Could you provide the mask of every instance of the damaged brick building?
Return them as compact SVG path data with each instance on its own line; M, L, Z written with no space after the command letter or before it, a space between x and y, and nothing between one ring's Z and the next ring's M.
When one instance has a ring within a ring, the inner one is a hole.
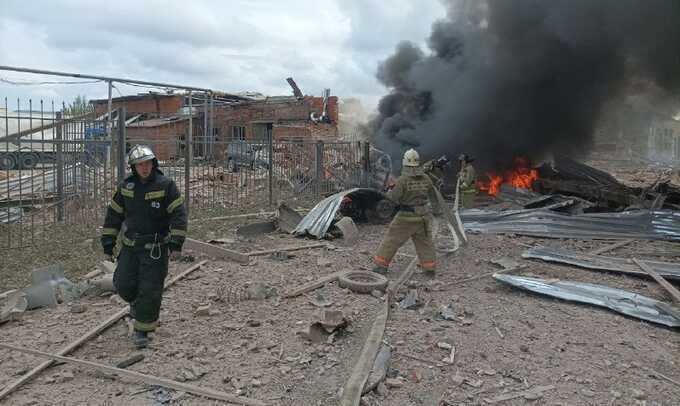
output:
M192 104L194 156L219 155L227 143L234 141L266 142L271 137L273 141L290 141L299 142L332 141L338 138L338 120L339 116L338 99L327 90L323 97L305 96L274 96L217 94L213 97L212 122L206 116L210 112L204 95L193 94ZM126 107L126 134L128 145L144 141L157 151L160 160L164 160L182 156L184 148L181 142L187 137L189 125L188 95L148 93L112 99L112 109ZM106 114L108 101L104 99L91 101L99 118ZM208 135L212 126L212 135Z

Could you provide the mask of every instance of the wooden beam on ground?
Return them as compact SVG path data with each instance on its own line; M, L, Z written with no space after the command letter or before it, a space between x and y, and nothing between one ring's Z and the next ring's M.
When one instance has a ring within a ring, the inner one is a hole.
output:
M390 307L396 293L402 284L412 276L415 271L418 259L414 258L400 276L387 290L387 296L379 313L375 319L360 355L344 388L341 401L341 406L359 406L362 393L372 369L381 344L389 313Z
M260 256L272 254L279 252L285 252L302 250L316 248L321 248L329 246L325 243L317 243L313 244L303 245L297 246L293 246L261 251L255 251L247 253L244 255L253 256Z
M286 298L290 298L295 297L319 288L338 279L342 275L348 271L338 271L340 272L335 272L311 282L302 285L292 290L285 293L284 296Z
M613 244L603 247L594 250L589 253L591 255L600 255L607 252L623 247L635 241L634 239L626 239L628 240L623 240Z
M224 216L199 219L193 219L190 221L195 222L217 221L224 220L231 220L244 219L257 218L267 216L272 216L276 215L276 211L269 211L267 212L257 212L244 214Z
M14 289L7 291L1 294L0 295L0 300L6 299L9 296L13 293L17 291L17 289Z
M432 291L445 291L449 288L455 286L482 279L492 276L494 274L507 272L504 270L495 271L489 272L479 275L472 277L462 279L446 284L441 288Z
M129 313L129 306L126 306L96 327L90 330L76 340L60 350L57 354L61 356L67 355L91 339L95 337ZM36 376L49 367L55 362L52 360L48 360L39 365L15 381L6 386L0 393L0 401L16 389ZM165 290L173 285L178 281L201 267L209 261L201 261L182 272L165 283Z
M543 392L554 390L556 386L548 385L544 386L535 387L531 389L523 391L513 393L503 394L490 399L484 399L488 403L493 404L524 397L528 396L532 399L542 396Z
M257 218L267 216L274 216L278 213L275 211L267 211L265 212L257 212L235 215L221 216L217 217L205 218L191 219L191 222L221 221L222 220L233 220L244 219ZM299 213L309 212L309 209L301 208L293 209Z
M208 243L189 238L186 238L183 247L190 250L199 251L211 257L224 260L229 260L243 264L248 264L250 260L248 255L216 246Z
M342 393L341 406L358 406L360 403L362 392L372 368L378 351L381 344L389 312L389 300L385 300L372 326L358 359L357 359L351 375L345 385Z
M140 381L153 385L157 385L174 390L183 391L211 399L221 400L239 405L256 406L266 406L266 403L255 399L227 394L227 393L207 388L204 388L189 384L158 377L137 372L69 357L62 356L6 344L0 342L0 348L2 348L50 359L52 362L57 361L68 363L91 368L100 371L116 374L120 376Z
M637 265L654 279L658 283L671 295L674 302L680 303L680 291L676 288L647 264L635 258L632 259Z

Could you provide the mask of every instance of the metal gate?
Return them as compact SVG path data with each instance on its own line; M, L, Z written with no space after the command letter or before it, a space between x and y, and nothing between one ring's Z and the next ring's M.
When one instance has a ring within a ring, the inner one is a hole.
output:
M84 236L93 235L99 225L114 184L116 164L112 165L112 139L107 136L106 121L103 117L97 118L92 111L70 111L62 106L30 101L23 103L19 100L11 106L5 98L0 109L0 250L27 247L46 239L64 240L73 237L82 240Z

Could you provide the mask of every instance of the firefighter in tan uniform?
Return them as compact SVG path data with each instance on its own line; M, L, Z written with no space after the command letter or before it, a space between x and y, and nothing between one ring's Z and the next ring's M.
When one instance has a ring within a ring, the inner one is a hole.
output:
M431 160L424 163L422 167L425 173L431 180L437 189L441 190L444 183L445 168L449 166L450 162L446 155L442 155L440 158Z
M433 183L420 166L419 155L413 148L404 153L402 173L393 189L387 193L387 198L396 203L399 210L389 227L387 232L374 258L375 267L374 272L383 274L387 273L390 263L397 251L409 238L413 240L420 263L421 269L433 275L436 269L436 256L434 244L432 240L433 207L437 209L433 212L438 215L442 209L438 206Z
M478 192L476 185L476 173L474 168L471 164L474 160L464 153L459 156L460 167L459 176L459 182L461 202L461 208L472 208L474 203L475 198Z

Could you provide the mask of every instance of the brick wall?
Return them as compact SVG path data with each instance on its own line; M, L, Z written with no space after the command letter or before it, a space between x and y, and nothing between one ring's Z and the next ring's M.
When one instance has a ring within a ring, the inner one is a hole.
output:
M338 122L338 99L335 95L329 98L327 113L331 120L330 124L313 123L310 119L310 115L313 111L320 115L323 108L323 98L307 96L301 100L276 103L254 102L216 108L214 124L219 130L219 141L231 141L232 126L245 126L245 139L255 139L255 134L252 123L263 122L273 122L273 136L275 140L283 140L304 137L326 139L338 136L337 126Z
M128 127L126 130L126 140L129 145L142 144L150 146L159 160L169 160L180 156L183 154L180 150L176 141L183 138L188 130L188 121L161 126L153 127Z
M328 98L327 110L327 114L333 124L337 125L339 118L338 96L332 96ZM319 97L308 97L305 97L305 99L311 108L310 113L313 111L317 112L320 115L323 110L323 98Z

